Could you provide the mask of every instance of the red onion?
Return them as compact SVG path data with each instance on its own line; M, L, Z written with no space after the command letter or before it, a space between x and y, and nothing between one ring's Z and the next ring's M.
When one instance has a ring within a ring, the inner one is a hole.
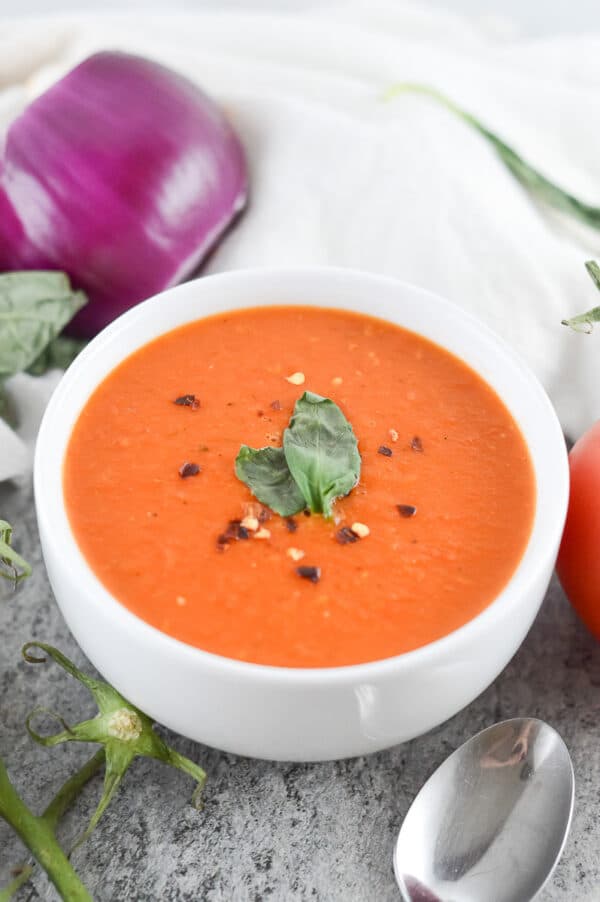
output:
M127 308L184 278L198 265L246 201L247 177L243 148L230 125L212 101L188 80L149 60L116 52L101 52L87 59L32 103L8 130L0 163L0 270L57 269L67 271L76 287L84 289L91 301L72 321L73 333L89 338Z

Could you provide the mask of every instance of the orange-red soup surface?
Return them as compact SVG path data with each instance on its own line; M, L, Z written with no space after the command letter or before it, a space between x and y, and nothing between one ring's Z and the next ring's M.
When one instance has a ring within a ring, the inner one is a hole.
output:
M525 441L510 414L492 389L456 357L423 338L381 320L337 310L286 306L249 309L205 318L179 328L144 346L119 365L95 390L75 425L64 464L64 490L69 518L79 546L98 578L123 605L159 630L206 651L245 661L294 667L327 667L374 661L412 650L448 634L481 612L507 583L523 554L531 529L535 503L535 480ZM275 514L265 525L271 537L234 541L221 550L216 540L231 519L242 517L253 496L233 472L239 445L280 445L295 402L305 389L334 399L352 424L363 460L359 486L335 504L336 522L298 514L295 533ZM342 546L335 537L338 528L358 522L369 526L369 536ZM296 574L298 565L321 567L321 580L314 584ZM201 403L197 408L174 404L174 399L192 393ZM200 473L183 479L178 470L185 462L198 464ZM294 386L285 377L303 372L306 383ZM397 505L416 506L414 516L401 516ZM305 552L301 560L292 560L289 549ZM377 451L382 444L393 451L390 457Z

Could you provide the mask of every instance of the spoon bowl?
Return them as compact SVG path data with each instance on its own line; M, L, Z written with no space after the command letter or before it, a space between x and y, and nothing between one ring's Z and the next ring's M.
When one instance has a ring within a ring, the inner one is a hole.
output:
M551 875L562 853L571 823L574 799L574 774L568 750L557 731L539 719L514 718L497 724L477 734L447 758L417 794L403 822L394 851L394 871L404 902L529 902L537 896Z

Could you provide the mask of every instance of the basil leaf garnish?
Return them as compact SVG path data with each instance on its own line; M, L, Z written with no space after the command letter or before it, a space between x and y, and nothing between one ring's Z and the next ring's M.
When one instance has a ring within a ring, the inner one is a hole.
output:
M67 276L61 272L28 271L0 274L0 381L28 368L87 301L86 295L82 292L72 290Z
M258 500L282 516L290 516L305 508L306 502L288 467L283 449L279 447L266 447L254 449L242 444L235 463L235 471L239 479L247 485Z
M358 482L361 462L356 439L352 427L338 406L331 400L306 391L296 403L293 416L283 436L283 447L288 467L310 510L315 513L320 513L329 518L332 514L332 504L337 498L347 495Z
M293 416L283 436L283 448L267 447L255 450L243 444L236 459L235 467L238 478L245 483L260 501L282 516L290 516L307 507L313 512L331 518L333 502L338 498L347 495L358 482L361 464L356 438L350 424L338 406L331 400L306 391L296 403Z

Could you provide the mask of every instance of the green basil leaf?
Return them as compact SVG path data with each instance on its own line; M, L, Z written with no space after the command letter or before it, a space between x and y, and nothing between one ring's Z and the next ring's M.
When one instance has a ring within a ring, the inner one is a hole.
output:
M39 376L52 369L67 369L87 343L85 340L63 335L58 335L27 368L28 373L35 376Z
M568 214L592 228L600 230L600 208L586 203L550 180L525 160L499 136L485 126L482 122L435 89L427 85L411 83L403 83L394 86L386 92L385 99L392 99L400 94L408 92L425 94L444 106L480 133L494 148L503 162L515 177L531 192L552 207Z
M293 478L288 467L283 449L279 447L267 447L255 449L242 445L235 461L235 471L238 478L247 485L258 500L282 516L291 516L306 507L305 499Z
M290 472L311 511L331 518L333 502L338 498L347 495L357 483L360 475L361 461L356 438L350 424L339 407L331 400L306 391L297 402L288 428L284 431L283 448Z
M575 331L589 333L593 332L594 323L600 322L600 307L595 307L588 311L571 318L562 320L562 324L571 328ZM600 289L600 268L595 261L587 261L585 266L597 289Z
M33 363L52 340L56 337L75 314L88 301L84 293L72 291L68 277L63 272L28 271L0 274L0 380L24 370Z
M6 421L10 426L16 426L15 422L14 411L12 410L10 402L3 385L0 381L0 418Z

